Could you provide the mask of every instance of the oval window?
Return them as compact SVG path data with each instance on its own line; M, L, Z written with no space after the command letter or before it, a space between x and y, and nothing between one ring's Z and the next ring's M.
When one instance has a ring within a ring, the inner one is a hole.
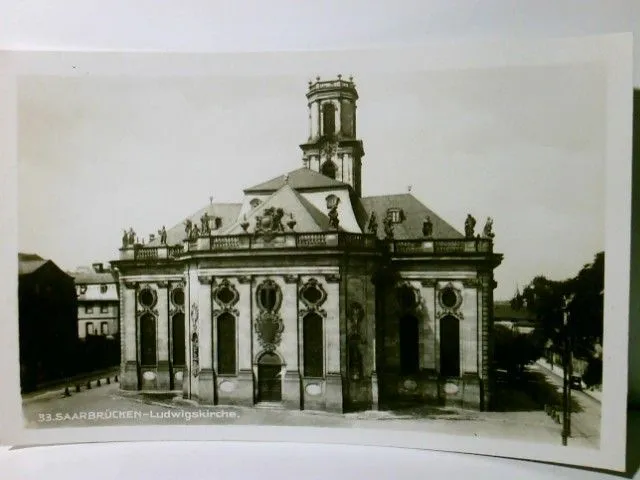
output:
M458 302L458 296L453 288L447 287L442 291L441 296L441 301L442 305L448 308L454 308Z
M184 305L184 291L182 288L178 288L172 291L172 300L175 305L180 306Z
M146 289L141 290L139 296L139 301L142 306L146 307L150 307L154 305L155 301L155 296L153 291L149 288L144 288Z

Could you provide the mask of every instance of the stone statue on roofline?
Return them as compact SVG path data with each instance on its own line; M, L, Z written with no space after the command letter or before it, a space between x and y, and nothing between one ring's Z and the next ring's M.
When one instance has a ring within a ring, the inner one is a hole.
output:
M200 231L198 225L194 223L191 229L191 240L194 241L198 239L200 235Z
M470 214L468 214L466 219L465 222L465 236L468 240L474 238L474 232L476 224L476 219Z
M122 248L127 248L129 244L129 237L126 229L123 230L122 244Z
M486 238L492 239L495 237L495 233L493 231L493 219L490 217L488 217L485 224L483 231L483 236Z
M135 245L136 241L136 234L132 227L130 227L128 234L128 242L130 246L131 246Z
M191 231L193 227L193 224L191 220L189 219L187 219L184 224L185 226L185 234L187 235L187 239L191 237Z
M368 232L373 234L377 234L378 226L377 217L375 211L372 211L367 225L367 230Z
M336 197L335 201L329 210L328 215L330 227L333 229L338 230L339 226L338 206L341 199L337 198Z
M385 237L385 239L389 240L393 240L394 236L394 232L393 223L391 216L392 215L386 215L383 221L383 226Z
M206 211L200 219L201 223L201 230L203 234L206 233L210 233L211 229L210 221L210 217Z
M167 234L165 226L164 225L160 231L159 229L158 235L159 233L160 241L161 245L166 245L167 241Z

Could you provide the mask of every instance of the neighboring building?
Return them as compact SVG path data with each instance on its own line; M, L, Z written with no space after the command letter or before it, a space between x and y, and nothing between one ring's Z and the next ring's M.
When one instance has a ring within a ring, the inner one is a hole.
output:
M533 333L537 324L535 314L524 308L516 308L514 309L509 301L496 301L494 305L494 324L504 326L518 333L525 334Z
M95 263L89 268L80 268L75 272L71 273L75 281L78 306L78 325L77 330L78 338L84 339L88 336L95 335L113 338L119 332L119 303L117 282L111 269L105 269L102 263Z
M494 282L493 270L502 262L502 255L494 253L490 225L482 238L474 233L474 220L460 233L410 194L363 197L361 179L364 146L356 136L356 89L351 79L312 82L307 93L311 135L301 147L303 167L245 190L241 203L208 205L144 245L136 243L135 231L124 236L119 259L111 263L118 272L121 304L122 359L121 389L153 391L182 390L185 397L207 404L281 405L286 408L340 411L383 408L406 403L456 404L469 408L488 408L491 395L490 364Z
M64 378L74 373L76 366L74 361L77 349L77 313L76 298L73 278L59 268L51 261L34 254L18 253L19 267L19 336L21 387L23 392L32 391L47 382Z

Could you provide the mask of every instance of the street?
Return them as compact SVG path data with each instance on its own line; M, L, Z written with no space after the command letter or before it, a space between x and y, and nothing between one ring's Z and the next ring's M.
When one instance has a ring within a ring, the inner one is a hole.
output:
M144 394L120 391L117 383L71 393L67 398L59 392L44 393L24 401L23 408L27 428L51 428L87 426L142 425L210 425L221 424L365 428L427 431L433 433L463 435L484 438L497 438L556 444L561 445L560 427L542 409L534 408L516 396L523 408L514 408L508 411L480 412L450 408L422 407L398 411L371 411L343 414L321 412L281 410L227 406L195 406L184 400L171 394ZM595 401L575 395L576 400L583 406L583 411L574 415L573 436L569 443L573 446L598 447L599 407ZM557 385L557 380L550 371L545 373L550 385Z

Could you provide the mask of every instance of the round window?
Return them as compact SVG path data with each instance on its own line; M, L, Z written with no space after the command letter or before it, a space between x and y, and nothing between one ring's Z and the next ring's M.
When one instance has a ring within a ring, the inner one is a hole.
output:
M322 298L322 294L318 288L314 285L310 285L304 290L303 297L311 304L316 304Z
M139 301L142 306L146 307L150 307L154 305L155 301L155 296L153 291L149 288L144 288L146 289L141 290L139 296Z
M228 286L221 287L218 291L216 296L219 302L223 304L228 304L232 302L235 297L234 293L231 290Z
M172 291L172 300L175 305L180 306L184 305L184 291L182 288L178 288Z
M446 287L441 293L441 302L444 307L451 308L455 307L458 302L458 296L454 289L450 287Z

